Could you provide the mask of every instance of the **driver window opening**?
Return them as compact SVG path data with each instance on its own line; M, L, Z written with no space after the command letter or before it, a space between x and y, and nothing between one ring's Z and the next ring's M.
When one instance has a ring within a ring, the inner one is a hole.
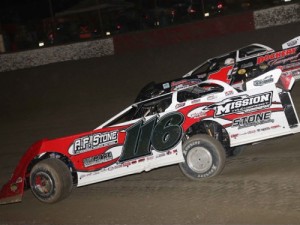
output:
M165 111L171 104L172 100L172 96L171 94L169 95L160 97L149 101L143 102L137 105L137 110L133 116L133 119L149 116L159 113L161 113Z
M178 91L177 100L179 102L184 102L190 100L196 99L212 93L216 93L223 92L224 88L221 86L216 84L208 83L207 83L196 85L185 89L180 91Z

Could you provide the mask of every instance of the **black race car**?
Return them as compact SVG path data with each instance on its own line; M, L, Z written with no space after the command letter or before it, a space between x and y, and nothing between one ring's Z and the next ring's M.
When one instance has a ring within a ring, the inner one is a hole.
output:
M274 51L272 48L259 44L252 44L220 56L209 59L186 74L182 77L172 80L160 83L151 82L142 88L135 101L139 101L151 98L158 95L172 91L175 91L185 87L190 86L205 80L212 79L220 80L229 84L238 90L245 90L245 82L250 80L264 73L277 68L282 69L283 75L292 76L297 80L300 75L300 36L287 42L282 45L282 50L278 51Z

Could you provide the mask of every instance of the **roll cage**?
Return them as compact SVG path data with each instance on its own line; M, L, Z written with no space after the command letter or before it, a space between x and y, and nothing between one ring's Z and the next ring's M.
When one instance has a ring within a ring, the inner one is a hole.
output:
M187 87L181 89L177 91L171 92L149 99L139 102L135 103L128 107L112 118L95 129L103 128L108 126L121 125L129 121L136 120L144 117L161 113L168 111L174 111L178 108L178 104L191 100L201 98L207 95L215 93L221 93L225 96L228 91L230 91L233 93L238 93L235 89L229 85L221 81L217 80L209 80Z

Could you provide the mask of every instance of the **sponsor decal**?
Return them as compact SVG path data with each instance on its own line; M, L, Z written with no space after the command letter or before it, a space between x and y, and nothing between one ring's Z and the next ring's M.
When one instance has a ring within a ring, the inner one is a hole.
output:
M276 129L282 127L278 124L274 125L273 125L269 127L265 127L260 129L257 129L257 132L262 132L267 131L272 129Z
M171 82L172 91L175 91L188 87L199 83L199 80L195 80L197 79L193 80L187 80L175 81Z
M240 133L232 134L230 137L235 139L241 136L243 136L252 135L256 133L268 131L273 129L277 129L281 127L280 125L276 124L277 125L273 125L269 127L265 127L263 128L246 131L242 133Z
M190 111L187 115L187 117L191 118L196 119L207 116L207 114L208 110L205 110L203 109L207 107L199 107L197 108L196 108Z
M98 149L102 147L117 144L118 138L118 131L111 131L109 132L101 133L97 133L79 138L75 140L69 149L69 153L75 155L90 151L96 149Z
M207 98L207 100L212 100L217 98L217 96L215 95L209 95Z
M256 130L250 130L252 131L248 131L247 134L252 134L256 133Z
M266 61L267 61L283 58L287 56L295 54L297 50L297 48L292 48L284 50L277 52L261 56L257 58L257 64L260 64Z
M256 130L249 130L251 131L247 131L243 133L239 133L238 136L237 134L235 138L239 136L251 135L252 134L256 133Z
M229 137L236 139L239 135L240 134L233 134Z
M225 94L225 96L233 95L234 93L231 89L230 91L226 91Z
M194 99L196 100L192 100L191 103L191 104L195 104L201 102L201 99Z
M88 173L80 175L79 179L81 180L82 179L89 177L93 175L95 175L99 174L99 171L95 172L94 174L92 173Z
M135 164L144 163L148 161L150 161L156 158L159 158L170 155L177 155L178 152L177 149L175 149L173 150L167 151L164 155L162 154L158 154L155 158L153 155L145 158L141 158L136 160L127 161L122 163L114 164L111 166L102 168L102 169L93 172L85 173L80 175L79 179L82 179L92 176L100 175L99 174L104 172L116 170L121 169L125 167L129 167L135 165ZM102 158L101 154L100 156L99 154L100 158ZM90 159L94 158L92 157L88 158ZM110 158L110 156L107 157ZM110 160L105 160L108 161ZM96 155L95 157L97 157ZM106 157L105 155L104 157ZM110 155L110 152L109 153Z
M181 107L185 106L185 103L178 103L180 104L176 104L175 109L181 108Z
M293 68L297 68L300 67L300 62L298 59L295 63L291 63L286 65L276 67L278 68L282 70L282 71L285 70Z
M150 156L147 157L148 162L149 160L153 160L154 158L154 156L152 155Z
M145 158L142 158L137 161L140 163L145 161Z
M274 121L275 120L271 119L271 112L263 112L265 113L256 114L240 118L233 120L233 121L232 127L238 127L238 129L246 128L251 126L255 126L267 123L273 123Z
M270 130L270 127L267 127L260 129L260 131L266 131Z
M163 89L167 89L170 88L170 84L169 83L165 83L161 86L163 86Z
M300 53L294 56L289 57L284 59L279 59L273 60L267 63L271 66L276 66L288 63L294 61L298 61L298 60L300 57Z
M273 75L269 75L271 76L268 76L263 79L253 81L253 85L256 86L262 86L266 84L274 82Z
M276 129L281 127L281 126L277 124L278 125L275 125L271 126L271 129Z
M272 92L267 92L265 93L257 94L252 96L246 95L239 96L226 99L218 103L216 103L206 107L205 109L214 109L215 111L215 117L219 117L230 114L234 113L245 112L249 112L253 111L267 108L271 105L272 101Z
M188 116L188 117L196 119L199 118L204 117L208 114L206 112L208 111L201 111L203 112L198 112L190 113Z
M83 160L84 166L86 167L107 162L113 159L113 155L112 152L105 152L105 153L98 155L87 158Z
M127 161L129 162L125 162L121 165L123 165L123 167L127 167L131 165L131 161Z
M156 158L164 157L166 154L167 153L161 153L157 155Z
M297 40L293 40L289 42L288 41L287 46L291 47L297 44Z

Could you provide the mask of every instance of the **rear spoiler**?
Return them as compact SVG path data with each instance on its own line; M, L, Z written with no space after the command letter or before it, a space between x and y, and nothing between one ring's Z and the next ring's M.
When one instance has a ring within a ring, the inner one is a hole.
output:
M300 45L300 36L296 37L294 39L290 40L283 44L282 45L282 49L286 49L296 46Z

